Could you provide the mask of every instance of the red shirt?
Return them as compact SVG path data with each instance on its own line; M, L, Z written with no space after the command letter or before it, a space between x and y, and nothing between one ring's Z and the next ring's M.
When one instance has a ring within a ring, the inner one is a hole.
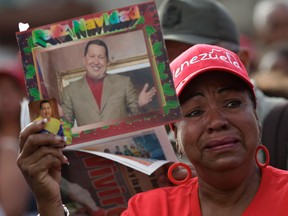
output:
M92 91L94 98L98 106L99 110L101 109L101 101L103 88L104 78L103 79L99 79L95 80L90 78L91 77L86 76L86 79L91 91Z
M186 184L180 186L161 188L137 194L129 200L128 209L123 212L122 216L189 216L201 216L201 211L198 193L198 178L194 178ZM280 170L269 166L266 168L262 169L262 179L258 191L250 204L242 215L245 216L288 216L288 171Z

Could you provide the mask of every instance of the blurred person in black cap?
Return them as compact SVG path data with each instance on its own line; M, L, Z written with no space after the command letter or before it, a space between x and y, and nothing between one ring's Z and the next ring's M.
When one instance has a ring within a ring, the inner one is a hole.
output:
M159 7L159 15L168 54L170 62L178 55L190 47L194 45L202 43L221 46L234 52L237 54L249 72L249 54L248 50L241 47L239 40L239 33L231 16L223 5L217 1L207 0L164 0L162 4ZM258 103L257 112L260 123L263 124L265 118L274 107L287 101L283 98L265 96L255 85L255 90Z
M238 32L232 19L223 5L216 1L202 0L164 0L162 4L159 7L159 14L165 41L167 46L170 62L181 53L181 49L189 48L193 45L202 43L203 44L216 44L225 47L234 52L239 52L239 37ZM176 47L176 50L170 49L170 47Z

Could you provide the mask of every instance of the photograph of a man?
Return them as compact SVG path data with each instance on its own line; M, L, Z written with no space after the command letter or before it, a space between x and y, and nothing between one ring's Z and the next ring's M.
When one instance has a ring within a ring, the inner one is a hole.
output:
M151 102L156 92L155 86L148 90L150 86L146 83L140 93L138 94L129 76L114 74L108 74L107 69L109 62L109 52L106 44L103 40L96 39L88 42L85 47L83 61L86 71L85 75L77 81L72 82L63 89L63 101L62 106L65 117L68 121L72 123L76 120L77 126L81 126L100 122L123 118L141 113L141 111L147 104Z
M33 120L35 121L39 121L43 119L47 119L47 121L45 125L45 128L40 132L43 133L53 133L60 136L64 136L62 127L61 122L59 119L52 117L53 112L52 109L52 105L50 101L48 100L41 100L40 103L40 107L39 105L40 111L39 116L35 119Z

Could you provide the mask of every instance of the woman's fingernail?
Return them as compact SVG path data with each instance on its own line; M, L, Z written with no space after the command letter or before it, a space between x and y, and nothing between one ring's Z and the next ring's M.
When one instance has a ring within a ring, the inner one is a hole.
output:
M55 138L55 140L60 141L64 140L63 139L62 136L56 135Z
M68 159L65 155L63 155L64 161L64 162L66 165L70 165L70 163Z
M65 136L63 136L62 139L63 142L66 142L67 141L67 137Z
M41 125L45 124L47 121L47 119L45 118L43 119L39 121L38 120L36 124L40 126Z

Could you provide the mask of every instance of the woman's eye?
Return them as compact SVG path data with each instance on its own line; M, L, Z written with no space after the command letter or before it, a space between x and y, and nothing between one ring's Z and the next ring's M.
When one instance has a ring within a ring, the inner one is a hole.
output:
M194 110L186 114L185 117L189 117L188 118L200 116L204 111L203 111L199 109L195 110Z
M233 108L239 107L242 103L241 100L231 100L227 102L226 107Z

